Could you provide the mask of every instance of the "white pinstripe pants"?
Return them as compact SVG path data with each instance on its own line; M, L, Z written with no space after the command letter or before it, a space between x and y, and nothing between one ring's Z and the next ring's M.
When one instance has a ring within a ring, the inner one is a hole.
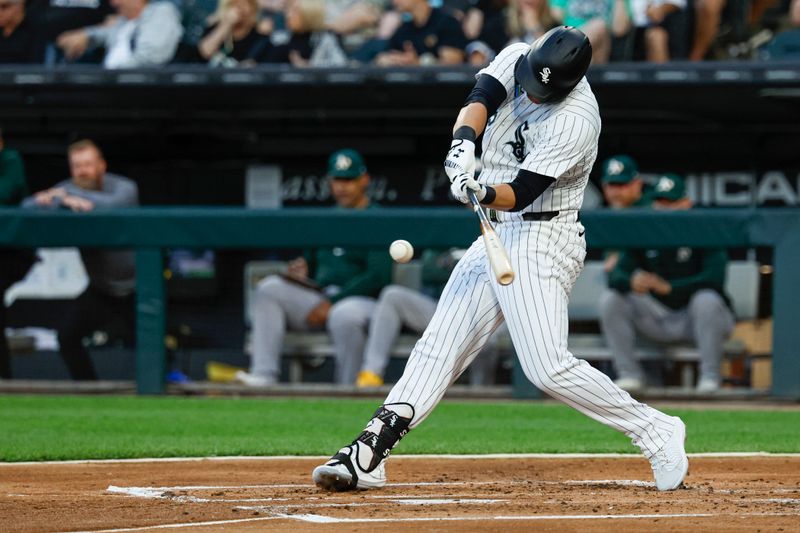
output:
M485 254L483 239L478 237L455 268L446 286L430 324L412 351L403 376L388 395L386 403L406 402L416 409L411 428L421 423L439 402L448 386L456 380L480 351L491 334L505 319L524 373L542 391L602 423L626 434L648 457L661 448L672 432L673 424L670 417L633 399L628 393L616 387L606 375L571 354L567 349L569 293L582 268L585 251L582 225L574 220L574 211L547 222L510 221L497 224L496 229L509 254L517 278L511 285L503 287L495 280Z

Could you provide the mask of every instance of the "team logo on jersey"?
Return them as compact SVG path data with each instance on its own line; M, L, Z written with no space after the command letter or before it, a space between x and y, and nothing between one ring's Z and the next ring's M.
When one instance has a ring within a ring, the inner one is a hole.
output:
M522 131L528 131L529 127L527 121L526 121L515 130L515 141L510 141L503 144L511 145L512 152L517 161L521 163L525 158L526 155L525 150L525 141Z
M692 255L692 249L687 247L681 247L677 249L676 257L678 262L685 262L689 261Z
M546 67L538 74L540 74L542 83L544 84L548 84L551 71L548 67Z

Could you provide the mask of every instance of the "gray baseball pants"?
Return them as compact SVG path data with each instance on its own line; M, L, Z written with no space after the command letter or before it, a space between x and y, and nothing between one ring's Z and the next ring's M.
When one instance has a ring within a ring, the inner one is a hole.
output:
M391 285L384 288L379 297L370 323L362 369L383 376L390 358L391 350L404 326L416 333L422 334L433 317L437 304L437 300L416 290L397 285ZM497 352L490 343L472 365L469 382L474 385L492 384L492 375L497 356Z
M679 310L672 310L648 294L623 293L609 289L602 295L599 303L600 311L600 326L613 355L615 368L620 377L644 380L642 368L635 356L635 340L637 332L654 341L663 343L694 342L700 353L700 380L711 380L720 383L720 367L724 343L734 328L734 317L724 300L716 291L708 289L699 290L691 298L687 307Z
M250 373L277 381L280 373L280 357L285 331L313 331L306 322L306 316L326 297L317 291L294 284L279 276L268 276L257 286L252 311L252 335L253 349ZM376 302L373 298L355 296L342 299L331 307L326 326L334 347L334 355L336 360L335 381L341 384L351 384L355 382L357 372L360 366L366 340L367 327Z

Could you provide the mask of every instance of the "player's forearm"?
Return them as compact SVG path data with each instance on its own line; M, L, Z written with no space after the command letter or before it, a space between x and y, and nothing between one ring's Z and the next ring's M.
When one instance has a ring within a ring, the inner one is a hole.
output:
M483 204L494 209L505 211L511 210L516 204L516 195L514 189L507 184L501 184L493 187L495 191L496 195L493 201L489 204Z
M485 129L488 119L488 115L487 108L481 103L477 102L473 102L462 108L457 118L453 129L453 133L465 126L472 128L475 132L476 137L480 136Z

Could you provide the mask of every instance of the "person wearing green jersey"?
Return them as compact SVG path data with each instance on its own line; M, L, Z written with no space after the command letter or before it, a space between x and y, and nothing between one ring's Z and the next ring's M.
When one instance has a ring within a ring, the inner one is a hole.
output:
M385 249L366 249L336 247L314 249L289 262L286 274L266 277L257 287L253 307L252 357L249 371L237 371L236 380L248 386L271 386L279 380L281 351L285 332L289 329L296 331L310 331L327 329L333 342L336 362L335 381L341 384L351 384L355 382L366 340L367 329L379 292L391 279L392 261ZM360 210L379 208L371 203L366 193L370 178L362 156L353 149L343 149L333 153L329 158L328 173L332 194L339 208Z
M605 160L603 164L602 185L603 194L610 208L619 210L623 209L641 207L649 207L652 202L650 187L645 184L640 174L635 160L626 155L616 155ZM604 270L607 274L612 271L618 260L619 256L619 250L606 250L604 254Z
M609 275L608 289L600 299L600 327L613 355L615 368L618 374L617 385L624 390L641 390L645 385L644 373L634 354L635 341L637 333L655 341L664 343L693 342L700 352L700 366L698 392L715 392L721 386L720 367L724 342L733 330L734 318L724 286L728 255L724 249L678 248L623 250L615 267ZM656 209L673 210L689 209L692 204L687 195L683 178L674 174L665 174L656 181L653 193L653 204Z

